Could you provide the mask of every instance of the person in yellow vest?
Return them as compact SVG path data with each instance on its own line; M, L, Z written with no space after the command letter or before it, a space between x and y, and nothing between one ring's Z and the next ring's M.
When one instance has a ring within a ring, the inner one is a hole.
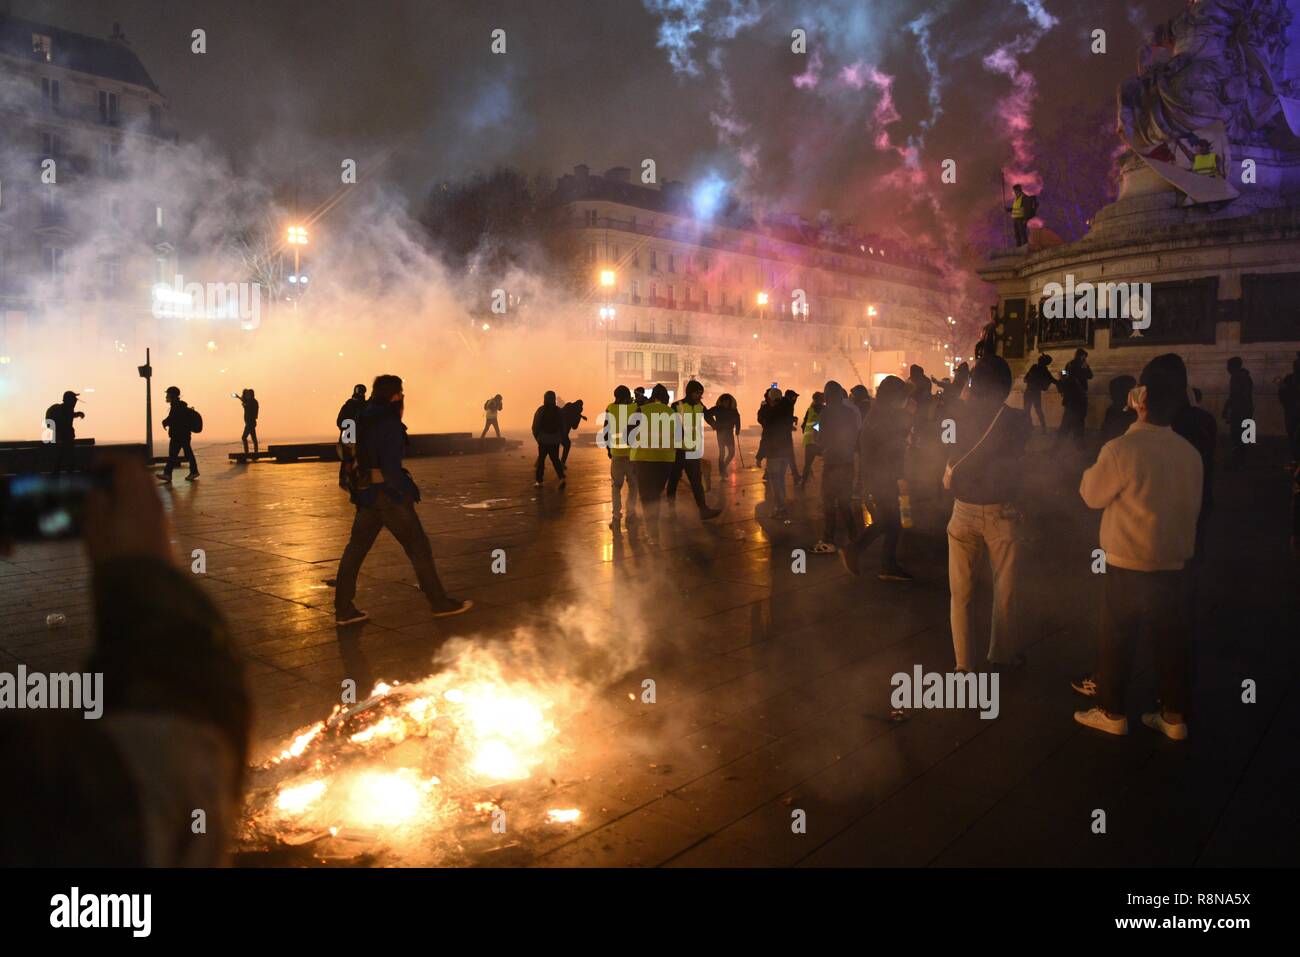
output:
M622 492L625 482L628 489L626 522L629 528L636 522L635 507L637 485L631 459L627 433L632 415L638 411L629 388L625 385L618 385L614 391L614 401L606 407L604 424L599 434L599 440L605 447L610 460L610 470L612 494L612 519L608 526L617 532L622 512Z
M1217 153L1212 150L1212 145L1204 139L1197 139L1194 147L1195 151L1192 157L1192 171L1199 175L1222 177L1223 173L1221 167L1220 158Z
M812 473L811 471L814 460L820 456L821 452L818 440L818 422L825 404L825 398L823 392L813 392L812 403L806 411L801 424L802 436L802 441L804 448L804 460L802 472L799 478L800 487L805 487Z
M1015 235L1016 247L1028 245L1028 222L1036 216L1038 201L1037 197L1026 194L1020 184L1014 184L1013 189L1014 199L1012 205L1005 209L1011 214Z
M673 409L679 417L681 428L675 435L675 457L667 488L669 507L675 506L675 495L683 471L687 476L701 519L708 520L720 514L721 510L709 507L706 500L702 472L703 450L703 430L705 422L705 407L702 403L703 387L698 381L692 380L686 386L685 397L674 404Z
M673 470L676 454L673 436L679 429L675 422L675 414L668 404L669 394L664 384L655 384L650 398L633 418L628 434L629 456L634 471L638 497L642 507L643 529L652 538L657 535L660 500Z

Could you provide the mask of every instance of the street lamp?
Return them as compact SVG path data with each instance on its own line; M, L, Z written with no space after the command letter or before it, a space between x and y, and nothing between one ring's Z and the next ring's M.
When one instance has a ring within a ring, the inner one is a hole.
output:
M602 304L599 311L600 318L605 330L605 339L606 351L605 362L606 376L610 377L610 326L615 315L615 311L609 300L610 295L616 284L617 279L616 272L611 269L602 269L599 274L598 281L602 291Z
M761 291L757 293L756 300L758 306L763 307L768 306L769 298L768 293L765 291Z
M308 244L307 230L305 226L299 225L290 225L287 230L287 243L294 247L294 273L289 277L292 284L298 285L301 277L301 284L306 285L306 278L300 276L300 248ZM297 293L294 297L294 309L297 310Z

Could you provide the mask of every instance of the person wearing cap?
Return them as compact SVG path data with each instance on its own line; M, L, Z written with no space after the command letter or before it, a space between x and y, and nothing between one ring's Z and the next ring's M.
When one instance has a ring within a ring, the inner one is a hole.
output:
M75 469L75 434L74 419L86 417L83 412L74 411L79 394L69 390L64 392L61 403L50 406L45 415L53 433L53 442L55 446L55 474Z
M675 456L667 487L667 498L670 508L675 506L675 498L681 475L686 473L701 519L708 520L720 514L721 510L707 506L702 475L703 445L703 432L705 421L705 407L702 403L703 387L698 381L692 380L687 383L684 398L676 402L672 407L682 427L674 435Z
M170 484L172 474L179 463L180 455L184 455L189 466L187 481L192 481L200 476L192 444L193 417L191 408L181 398L179 387L171 386L164 393L170 409L169 414L161 424L169 431L169 449L168 456L161 478L164 483Z

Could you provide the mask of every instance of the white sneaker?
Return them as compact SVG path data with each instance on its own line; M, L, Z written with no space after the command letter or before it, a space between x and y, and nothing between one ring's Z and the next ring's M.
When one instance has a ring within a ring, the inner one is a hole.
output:
M1127 717L1112 718L1102 709L1098 707L1085 711L1078 711L1074 713L1074 719L1077 723L1110 734L1120 736L1126 735L1128 731Z
M1170 739L1177 741L1185 740L1188 736L1188 725L1184 722L1175 723L1166 721L1162 712L1142 714L1142 721L1144 725L1163 734Z

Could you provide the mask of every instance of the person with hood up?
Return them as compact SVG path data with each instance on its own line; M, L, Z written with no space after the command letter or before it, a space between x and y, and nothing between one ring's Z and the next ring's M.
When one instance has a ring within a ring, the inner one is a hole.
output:
M535 487L542 487L545 461L549 457L559 479L559 486L562 490L565 486L565 467L560 457L560 448L567 437L563 411L557 404L555 391L547 391L544 395L543 404L536 409L532 423L532 434L537 444L538 450L535 466Z
M197 462L192 446L192 436L197 415L181 398L179 387L171 386L164 393L170 409L169 414L161 423L169 432L169 449L168 456L161 478L164 483L170 484L172 474L179 463L180 456L184 455L189 466L187 481L192 481L199 476Z

